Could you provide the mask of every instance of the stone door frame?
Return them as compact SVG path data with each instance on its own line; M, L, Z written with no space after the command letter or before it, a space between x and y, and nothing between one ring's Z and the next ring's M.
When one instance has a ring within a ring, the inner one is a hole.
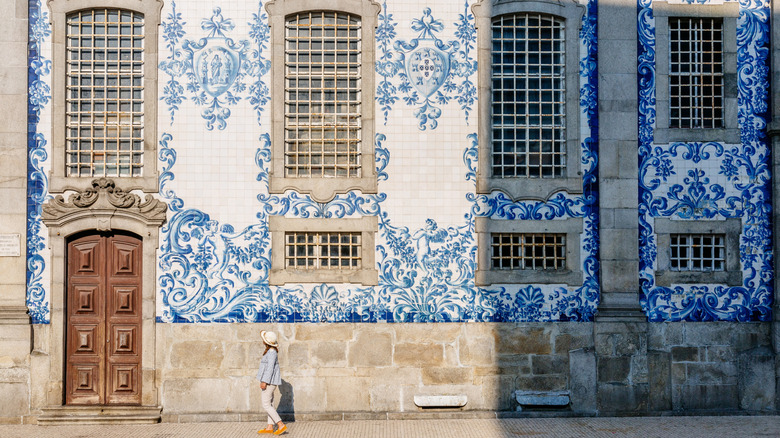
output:
M155 324L156 306L156 252L159 242L159 229L165 221L167 205L148 194L145 199L116 187L113 180L101 178L92 181L92 188L71 195L67 202L62 196L58 196L44 204L42 218L49 231L49 246L51 250L51 313L50 324L33 324L33 336L34 342L31 362L31 408L35 411L43 408L64 406L65 400L64 364L65 358L65 299L66 295L65 282L67 273L66 256L68 239L77 233L119 230L132 233L140 237L143 245L142 264L142 311L141 406L159 406L156 378Z

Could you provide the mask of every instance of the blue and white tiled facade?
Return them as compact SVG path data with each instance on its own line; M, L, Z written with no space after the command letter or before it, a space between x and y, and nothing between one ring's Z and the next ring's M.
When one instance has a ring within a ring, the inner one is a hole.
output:
M579 34L579 130L582 194L557 193L545 201L514 201L501 192L477 194L478 137L476 28L470 0L421 2L384 0L381 4L375 43L375 144L378 193L349 192L323 204L300 192L268 193L271 156L270 67L283 56L271 52L269 25L264 3L171 0L163 6L159 45L158 157L160 177L159 198L168 204L168 222L162 227L157 258L157 322L449 322L592 321L600 299L599 279L597 1L588 1ZM708 143L655 144L654 24L650 2L638 0L639 70L639 193L641 306L651 321L768 321L771 316L773 275L770 227L770 182L766 128L768 76L768 5L761 1L742 1L738 23L739 117L742 144ZM269 217L320 218L377 217L376 260L379 279L377 287L348 284L290 284L270 287L271 243L268 221ZM583 218L580 254L582 280L579 286L544 284L475 285L477 249L474 219L483 217L499 220L555 220ZM45 3L30 1L29 123L27 301L34 324L50 322L51 267L40 206L48 199L47 178L51 152L51 36ZM712 220L737 217L743 222L740 251L744 284L736 288L712 284L660 287L654 281L658 250L652 225L658 216L679 220ZM428 75L409 67L417 61L437 67Z
M722 142L678 142L659 144L654 141L653 131L656 126L655 31L652 1L638 0L639 71L639 183L641 304L650 321L770 321L773 298L773 261L771 231L771 189L770 160L766 132L768 110L769 3L760 0L740 1L737 25L738 119L741 144L729 144ZM714 221L738 217L742 224L739 253L743 279L740 286L729 287L716 284L658 286L655 281L658 253L654 224L655 218L668 218L678 221Z
M26 278L28 311L34 323L48 323L50 319L50 265L47 261L50 253L47 249L44 226L41 221L41 207L47 198L48 184L47 177L49 168L50 146L48 142L50 136L51 116L51 33L48 14L41 1L29 1L28 83L28 129L27 144L28 150L27 223L27 271Z

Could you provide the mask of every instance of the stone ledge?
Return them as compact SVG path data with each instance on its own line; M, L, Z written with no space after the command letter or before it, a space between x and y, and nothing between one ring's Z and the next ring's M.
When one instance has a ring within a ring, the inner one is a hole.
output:
M570 395L569 391L532 391L518 390L514 392L514 397L518 404L517 411L522 411L524 406L538 406L561 409L568 407L570 400Z
M414 401L415 405L422 408L459 408L466 405L468 399L466 395L414 395Z
M495 419L526 418L567 418L590 417L648 417L652 416L669 417L711 415L721 415L738 417L743 416L756 416L779 415L780 411L768 411L756 412L729 410L701 410L688 412L670 411L652 411L634 412L616 411L578 412L567 410L513 411L482 411L476 411L396 412L342 412L320 413L315 412L299 413L279 413L284 422L341 421L425 420L430 419ZM212 421L233 422L237 414L162 414L162 423L187 423L204 422L206 417ZM237 422L264 422L266 418L265 413L239 413ZM26 421L25 424L33 424Z
M56 407L42 408L42 414L37 417L37 424L42 426L51 425L96 425L119 424L151 424L160 423L162 407L146 407L120 406L116 407L102 406L62 406Z
M0 325L9 325L13 324L28 325L30 324L30 318L27 312L28 310L26 306L0 306Z

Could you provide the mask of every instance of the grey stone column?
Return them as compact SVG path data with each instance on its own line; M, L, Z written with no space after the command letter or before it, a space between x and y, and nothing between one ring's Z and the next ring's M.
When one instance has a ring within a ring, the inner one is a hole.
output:
M25 303L26 299L25 243L26 239L27 99L27 0L2 0L3 22L0 28L0 93L0 106L2 113L0 120L0 238L6 242L11 239L13 250L18 244L19 255L8 255L5 251L0 254L0 404L3 408L0 416L6 421L20 421L29 411L29 361L31 329Z
M594 327L594 336L596 351L598 408L601 413L646 411L648 396L647 361L647 321L639 306L638 189L638 102L637 79L637 8L635 0L603 0L598 3L599 93L599 166L601 269L601 299Z
M780 410L780 353L780 312L780 262L780 257L778 257L778 248L780 248L780 178L776 177L780 174L780 93L778 87L780 87L780 5L778 0L772 0L770 22L772 26L771 33L771 50L770 55L771 65L770 86L771 94L770 111L771 119L768 132L772 159L772 185L773 197L772 201L773 213L772 219L773 223L773 248L775 253L774 266L775 275L774 280L774 291L775 289L772 326L772 343L775 356L776 394L775 408Z

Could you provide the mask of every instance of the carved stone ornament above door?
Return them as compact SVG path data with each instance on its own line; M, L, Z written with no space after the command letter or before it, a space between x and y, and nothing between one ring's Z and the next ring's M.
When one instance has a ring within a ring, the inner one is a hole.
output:
M60 227L67 223L79 220L90 219L94 220L94 229L101 231L112 231L112 221L121 218L143 222L147 226L161 226L165 221L166 217L167 205L151 195L146 195L143 201L139 195L127 192L117 186L112 179L106 178L92 179L91 188L71 195L67 201L62 195L58 195L46 202L42 207L42 221L49 227Z

